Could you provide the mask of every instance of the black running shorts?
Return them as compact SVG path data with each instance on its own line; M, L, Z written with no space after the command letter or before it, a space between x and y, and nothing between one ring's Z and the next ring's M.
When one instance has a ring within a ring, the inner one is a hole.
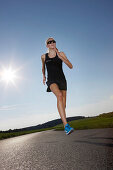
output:
M67 81L62 80L64 81L54 81L50 80L52 81L47 81L46 83L48 87L47 88L46 92L51 92L50 86L52 83L56 83L58 86L60 90L67 90Z

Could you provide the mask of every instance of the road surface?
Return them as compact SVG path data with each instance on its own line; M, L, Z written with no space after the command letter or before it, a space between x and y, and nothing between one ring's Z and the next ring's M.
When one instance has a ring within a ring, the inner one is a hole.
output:
M113 128L107 128L105 129L97 129L81 130L77 130L68 136L65 135L64 131L57 131L51 130L20 136L2 140L0 142L0 170L113 170Z

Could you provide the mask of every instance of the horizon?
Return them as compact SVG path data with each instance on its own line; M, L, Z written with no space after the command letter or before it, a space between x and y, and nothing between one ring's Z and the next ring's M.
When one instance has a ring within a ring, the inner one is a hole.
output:
M10 129L3 131L2 132L8 131L11 130L11 131L16 130L27 128L34 127L40 125L42 125L49 122L57 120L62 120L59 118L57 119L51 120L40 124L31 126L24 127L17 129L19 128L15 129ZM79 117L90 118L97 117L95 116L90 116L92 117L88 116L74 116L70 117L66 117L68 118ZM103 114L107 114L112 112L107 112L109 113L100 113ZM97 115L98 116L101 114ZM78 119L77 118L77 120L78 120ZM1 130L0 129L0 131L1 131Z
M44 122L40 124L31 126L23 127L15 129L11 129L5 130L6 131L0 130L2 132L3 132L11 130L11 131L16 130L27 128L29 128L37 126L42 125L49 122L57 120L61 120L61 118L59 118L57 119L52 120L45 122ZM102 114L108 114L113 112L113 111L105 113L100 113L99 115L93 116L78 116L66 117L69 118L78 117L91 118L101 115ZM77 118L77 120L78 120L78 119Z

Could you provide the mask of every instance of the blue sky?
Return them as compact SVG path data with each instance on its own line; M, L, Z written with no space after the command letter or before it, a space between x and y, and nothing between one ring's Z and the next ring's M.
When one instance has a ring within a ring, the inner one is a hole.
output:
M47 52L45 41L48 37L53 37L56 41L56 46L59 50L64 52L69 60L73 65L73 69L71 69L63 62L63 68L67 81L67 103L66 113L67 117L72 116L94 116L101 113L113 111L113 77L112 79L113 71L113 0L107 0L56 0L52 1L48 0L1 0L0 3L0 73L4 68L8 69L10 65L14 71L16 69L16 75L19 79L15 79L15 85L10 82L7 86L6 81L0 81L0 130L4 130L31 126L46 122L55 119L60 118L57 108L57 101L55 96L52 92L50 93L46 92L47 86L43 84L41 56Z

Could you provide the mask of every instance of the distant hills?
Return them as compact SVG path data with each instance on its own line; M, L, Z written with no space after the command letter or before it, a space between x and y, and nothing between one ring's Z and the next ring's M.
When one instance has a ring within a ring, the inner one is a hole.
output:
M0 131L1 134L2 132L5 133L3 132L8 133L6 132L10 133L8 132L13 132L28 131L35 130L47 128L53 127L57 125L62 123L62 121L59 117L59 119L54 119L56 120L49 121L45 123L34 126L27 127L23 128L17 129L12 130L10 129L6 131ZM69 117L65 118L68 120L66 121L70 121L82 119L87 118L84 116L76 116L74 117Z
M62 124L62 122L61 118L53 120L52 120L45 123L34 126L27 127L18 129L10 130L12 129L6 130L8 131L0 131L0 133L4 133L5 132L5 133L16 132L31 131L34 130L38 130L42 129L49 128L56 126L60 124ZM78 116L74 116L76 117L68 117L66 118L68 122L75 120L83 119L88 118L94 118L92 117ZM111 118L113 117L113 112L107 112L109 113L104 113L97 115L99 116L93 116L96 117Z

